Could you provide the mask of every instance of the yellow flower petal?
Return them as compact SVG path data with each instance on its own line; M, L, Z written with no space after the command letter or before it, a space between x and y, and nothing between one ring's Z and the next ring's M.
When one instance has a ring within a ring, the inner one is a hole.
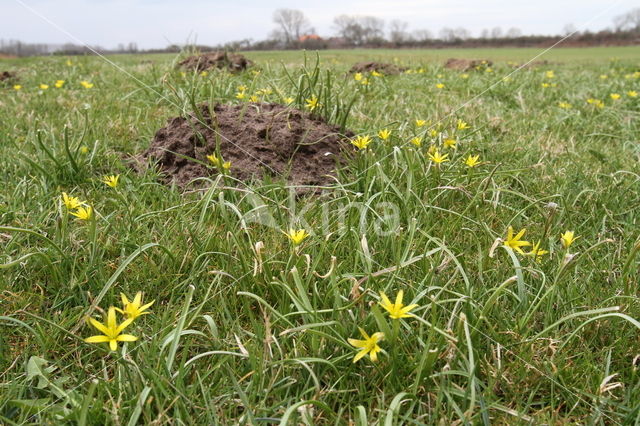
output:
M119 335L116 339L117 341L126 342L132 342L137 340L138 338L138 337L131 335L125 334L121 334L123 335Z
M93 318L89 317L88 320L92 326L93 326L97 329L105 334L107 334L109 333L109 329L104 325L98 321Z
M111 340L108 336L104 335L95 335L97 336L92 336L85 339L84 340L85 342L90 343L103 343L108 342Z

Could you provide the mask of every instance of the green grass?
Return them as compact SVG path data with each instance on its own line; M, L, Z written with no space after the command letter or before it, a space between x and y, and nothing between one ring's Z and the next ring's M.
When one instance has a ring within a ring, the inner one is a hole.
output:
M118 68L97 58L42 58L2 61L0 66L20 72L22 90L0 89L0 401L0 422L8 424L134 424L138 423L259 424L490 424L568 423L629 424L640 423L638 251L640 98L626 93L640 88L636 48L552 50L546 59L563 62L549 67L516 71L504 62L467 76L441 68L439 58L462 56L518 61L535 56L535 50L459 51L322 51L318 70L312 53L304 70L302 52L249 53L263 67L261 73L181 75L168 55L112 57ZM374 140L368 150L356 153L335 184L316 197L296 198L281 182L254 183L247 192L225 177L183 190L159 184L156 173L137 174L128 167L128 158L146 148L167 118L185 114L202 101L236 103L237 86L245 84L250 92L266 87L274 89L266 102L292 96L300 109L311 94L319 95L322 115ZM84 321L88 313L98 319L111 305L120 306L121 291L131 297L140 290L154 306L125 330L140 338L110 353L106 344L87 344L82 339L98 333ZM415 73L371 78L367 87L344 73L355 60L383 59L411 66ZM376 364L367 357L352 363L356 350L346 340L359 337L358 327L385 335ZM510 225L549 252L538 262L501 245ZM393 298L402 289L416 316L396 322L378 304L380 290ZM62 191L88 201L96 211L93 221L74 220L59 201ZM294 227L313 233L295 250L282 232ZM432 143L451 159L437 168L426 156ZM568 229L580 236L567 250L560 245L558 236ZM113 190L99 180L106 174L120 174L120 184ZM60 79L66 80L64 88L39 91L37 85ZM484 164L469 170L461 160L477 153ZM445 133L458 141L456 150L442 148ZM387 143L374 136L385 127L393 133ZM587 103L588 97L604 101L603 109ZM424 137L420 148L408 143L412 137ZM470 123L468 129L456 130L457 119ZM96 84L91 90L80 87L81 79ZM430 124L417 128L415 119L426 119Z

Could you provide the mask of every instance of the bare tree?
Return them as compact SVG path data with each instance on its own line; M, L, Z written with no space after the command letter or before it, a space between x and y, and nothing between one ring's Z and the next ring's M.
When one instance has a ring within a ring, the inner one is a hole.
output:
M290 45L298 41L305 32L309 30L309 22L305 16L301 11L293 9L277 9L273 15L273 22L279 26L278 33L271 33L283 38L286 45Z
M491 38L495 39L502 38L502 29L499 27L494 27L491 31Z
M483 39L489 39L490 37L490 30L488 29L483 29L480 34L480 38Z
M356 18L352 16L346 15L343 14L335 17L333 21L334 26L337 30L337 34L341 37L347 42L351 44L361 44L363 36L362 33L363 32L361 26L357 22Z
M469 30L466 29L462 27L458 27L453 30L454 39L459 40L465 40L469 39L471 35L469 31Z
M408 27L408 23L404 21L398 20L393 20L390 24L389 34L389 38L391 42L396 43L401 43L407 41L410 37L407 31Z
M614 29L617 31L631 31L640 32L640 8L635 8L624 14L614 17Z
M335 17L333 23L339 36L343 38L350 44L359 45L367 43L375 42L383 38L384 20L370 16L358 16L340 15Z
M522 36L522 32L519 28L513 27L509 29L508 29L506 33L506 38L511 38L509 39L517 38Z
M433 34L428 30L424 29L420 30L414 30L412 34L414 39L419 42L424 42L432 39L433 38Z
M574 24L570 23L567 23L563 28L563 35L566 36L573 34L577 32L577 29Z
M384 39L384 20L382 19L371 16L365 16L357 18L364 30L364 38L367 43L379 41Z
M454 40L455 38L455 32L456 31L451 28L445 27L446 28L442 28L439 32L439 36L442 41L449 42Z

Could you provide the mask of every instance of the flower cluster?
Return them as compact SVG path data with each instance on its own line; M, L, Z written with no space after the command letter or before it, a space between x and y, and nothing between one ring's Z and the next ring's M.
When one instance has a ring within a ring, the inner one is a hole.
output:
M543 256L550 252L541 248L541 242L539 241L532 243L523 239L526 232L526 228L521 229L518 233L515 232L512 226L508 226L507 235L503 241L503 245L513 251L520 254L533 257L537 262L541 262ZM580 237L575 236L574 231L566 231L561 234L559 240L563 248L566 250ZM522 249L526 247L531 247L530 252L526 252Z
M353 358L354 363L358 361L368 354L372 362L376 362L378 358L378 353L382 351L378 343L385 338L384 332L376 332L369 336L364 329L358 327L363 340L348 338L348 343L359 350ZM384 292L380 292L380 305L388 314L391 319L395 321L412 317L411 311L418 307L417 303L406 306L403 303L403 290L400 290L396 296L395 302L393 304Z
M103 334L91 336L84 340L88 343L108 343L110 351L117 351L118 342L132 342L137 340L137 337L129 334L123 334L124 330L133 323L136 318L151 313L147 311L156 301L152 301L146 304L142 304L142 293L138 292L130 302L125 294L121 293L122 308L111 306L109 307L103 323L91 317L87 318L87 322ZM124 318L122 322L118 323L116 312L120 313Z

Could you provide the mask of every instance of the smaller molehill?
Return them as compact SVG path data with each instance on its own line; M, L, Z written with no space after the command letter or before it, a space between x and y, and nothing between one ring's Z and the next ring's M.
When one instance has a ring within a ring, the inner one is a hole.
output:
M406 70L406 68L399 67L393 64L376 62L359 62L352 66L349 72L352 73L360 73L371 72L375 71L387 75L396 75Z
M207 103L200 105L197 114L169 119L166 126L157 131L148 149L135 158L139 164L156 163L162 173L166 182L182 186L197 178L217 175L220 170L212 166L206 155L219 153L224 161L232 162L229 175L244 182L259 180L267 176L277 179L283 179L295 186L314 186L330 184L347 145L347 138L354 136L352 132L341 132L339 127L329 124L319 117L283 105L270 103L259 103L232 105L217 104L211 108Z
M445 68L450 69L461 71L469 71L477 69L479 67L483 68L492 66L493 62L489 60L473 60L453 58L449 58L444 65Z
M217 51L215 52L209 52L198 55L190 56L178 63L178 65L183 68L189 70L194 70L199 72L217 68L218 69L227 69L234 72L244 70L253 65L253 62L242 55L221 51Z
M18 80L16 72L4 71L3 71L1 72L0 73L0 82L6 82Z

